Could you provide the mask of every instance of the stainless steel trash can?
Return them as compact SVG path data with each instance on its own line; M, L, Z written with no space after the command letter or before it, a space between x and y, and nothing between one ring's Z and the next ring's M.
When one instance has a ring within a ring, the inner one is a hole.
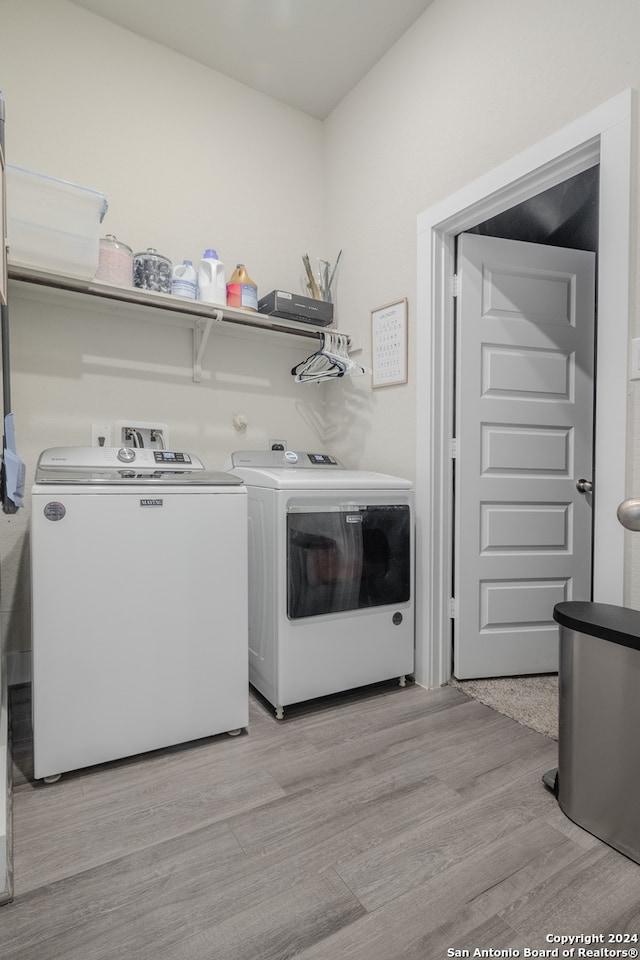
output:
M555 789L560 808L574 822L636 862L640 863L640 611L605 604L573 601L556 604L553 617L560 625L559 716L558 766ZM543 778L549 784L549 773Z

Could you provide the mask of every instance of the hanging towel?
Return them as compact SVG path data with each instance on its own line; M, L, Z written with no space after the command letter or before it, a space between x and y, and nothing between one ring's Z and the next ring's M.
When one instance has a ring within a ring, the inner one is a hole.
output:
M23 506L26 469L25 465L17 455L15 447L15 431L13 413L5 415L5 437L4 464L6 491L6 497L18 508Z

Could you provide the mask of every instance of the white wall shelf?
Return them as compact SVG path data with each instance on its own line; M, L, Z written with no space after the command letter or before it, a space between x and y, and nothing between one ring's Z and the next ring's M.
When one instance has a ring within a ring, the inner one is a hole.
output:
M219 324L232 325L294 336L300 338L317 339L322 328L230 307L214 305L133 287L122 288L102 281L55 273L25 267L9 262L8 269L9 281L48 288L53 291L62 291L72 295L83 295L98 299L104 299L138 309L149 319L159 316L158 311L164 315L165 321L180 326L189 326L193 332L193 380L200 383L202 374L202 360L209 336L214 326Z

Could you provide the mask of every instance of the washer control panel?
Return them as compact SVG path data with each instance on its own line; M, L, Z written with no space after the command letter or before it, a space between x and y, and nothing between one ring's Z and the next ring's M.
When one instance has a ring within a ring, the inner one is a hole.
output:
M105 471L122 468L122 464L135 466L135 470L146 469L157 470L159 466L168 466L175 471L185 471L204 470L204 466L197 456L183 452L145 448L138 448L126 447L61 447L49 448L41 453L37 465L39 469L66 471Z
M142 451L138 448L123 447L118 450L117 455L118 460L125 463L131 463L136 460L139 453L143 453L143 457L148 457L149 452L153 453L155 463L167 464L168 463L173 465L177 464L192 465L192 456L187 453L165 450Z
M155 450L153 451L156 464L157 463L169 463L174 464L178 463L183 464L192 464L192 459L191 455L187 453L164 450Z

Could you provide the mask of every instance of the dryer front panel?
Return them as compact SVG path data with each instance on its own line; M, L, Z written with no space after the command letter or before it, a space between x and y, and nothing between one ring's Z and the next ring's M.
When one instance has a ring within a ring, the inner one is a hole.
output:
M290 506L287 512L287 616L293 620L386 605L401 605L411 599L411 512L408 504L363 504L349 503L330 506Z

